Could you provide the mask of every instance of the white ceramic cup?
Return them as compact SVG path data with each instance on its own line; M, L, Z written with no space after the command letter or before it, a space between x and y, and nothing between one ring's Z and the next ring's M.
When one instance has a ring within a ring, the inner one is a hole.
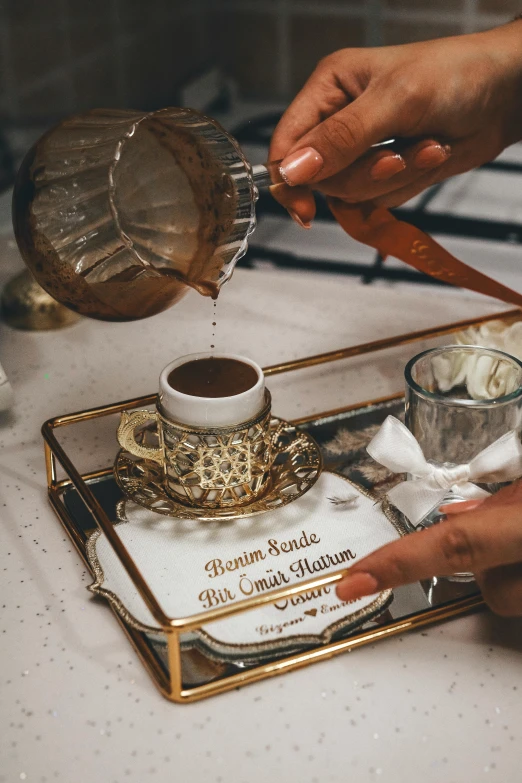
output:
M168 381L169 374L177 367L193 360L211 358L212 354L200 353L181 357L165 367L160 376L160 390L156 411L140 410L122 413L117 435L120 445L132 455L155 462L162 466L166 492L175 499L192 506L216 508L244 504L257 497L263 492L270 477L273 447L270 425L271 394L265 389L263 372L259 366L249 359L231 354L213 355L217 358L235 359L252 367L257 372L257 381L250 389L232 396L213 398L188 395L173 388ZM152 421L157 423L159 446L151 447L136 440L136 428Z
M257 416L265 405L265 384L263 372L255 362L242 356L230 354L195 353L180 357L166 366L160 374L159 385L159 408L165 417L179 423L196 427L226 427L240 424ZM233 359L251 366L257 373L258 379L254 386L240 394L224 397L204 397L188 395L173 388L168 381L169 374L176 368L191 361L208 358Z

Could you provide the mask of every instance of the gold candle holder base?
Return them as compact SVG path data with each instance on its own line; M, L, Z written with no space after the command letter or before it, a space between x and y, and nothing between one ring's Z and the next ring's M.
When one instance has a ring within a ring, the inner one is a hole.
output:
M36 281L28 269L17 275L7 283L2 293L0 305L3 319L10 327L23 330L39 331L60 329L70 326L78 321L82 317L67 308L52 298Z

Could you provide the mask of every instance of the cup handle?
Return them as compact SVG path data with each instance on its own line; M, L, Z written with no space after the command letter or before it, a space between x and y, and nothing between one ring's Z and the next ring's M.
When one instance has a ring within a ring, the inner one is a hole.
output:
M136 442L135 435L135 428L144 424L148 421L159 421L159 416L156 411L140 410L130 412L122 412L119 426L117 432L117 438L119 443L122 447L133 455L153 461L159 464L163 464L163 450L160 446L156 448L144 446Z

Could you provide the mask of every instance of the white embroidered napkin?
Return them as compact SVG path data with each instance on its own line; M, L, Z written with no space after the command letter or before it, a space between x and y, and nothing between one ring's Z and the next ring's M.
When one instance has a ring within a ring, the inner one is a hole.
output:
M124 504L125 522L117 526L117 532L167 615L178 618L186 616L345 568L379 547L399 536L396 524L386 516L375 501L341 476L324 472L314 487L297 501L281 509L258 516L230 521L202 522L164 517L130 502ZM243 654L304 641L327 641L338 629L363 620L385 606L390 596L389 591L348 603L338 600L333 587L325 588L207 625L197 636L218 653L232 654L236 649ZM146 630L156 629L157 625L103 534L95 533L88 543L88 554L98 578L91 589L106 596L130 621ZM352 502L335 504L329 498L343 499L354 495Z

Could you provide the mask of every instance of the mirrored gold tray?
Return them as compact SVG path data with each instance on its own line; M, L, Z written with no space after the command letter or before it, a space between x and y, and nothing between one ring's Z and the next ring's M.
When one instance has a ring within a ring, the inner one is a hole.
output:
M183 618L167 617L118 536L116 508L123 495L113 476L113 463L116 450L114 435L120 411L154 405L156 395L138 398L54 418L43 424L49 500L88 567L85 546L88 538L95 529L102 530L162 631L154 634L138 631L116 615L161 693L170 700L180 703L191 702L320 661L382 639L478 609L484 605L475 583L460 583L434 579L395 590L391 604L383 614L355 628L343 629L326 643L277 655L270 660L228 662L214 659L207 651L186 644L195 631L209 623L336 583L343 577L342 571L311 579ZM387 414L402 415L404 401L401 393L294 420L293 424L311 435L320 446L325 469L339 473L377 495L385 491L390 478L385 469L371 462L365 451L365 446ZM465 328L499 318L512 322L522 317L519 309L388 338L266 368L265 373L268 377L412 344L445 336ZM103 467L86 471L82 463L86 452L96 455ZM83 445L83 456L72 458L73 446L80 441ZM414 345L411 356L420 348Z

